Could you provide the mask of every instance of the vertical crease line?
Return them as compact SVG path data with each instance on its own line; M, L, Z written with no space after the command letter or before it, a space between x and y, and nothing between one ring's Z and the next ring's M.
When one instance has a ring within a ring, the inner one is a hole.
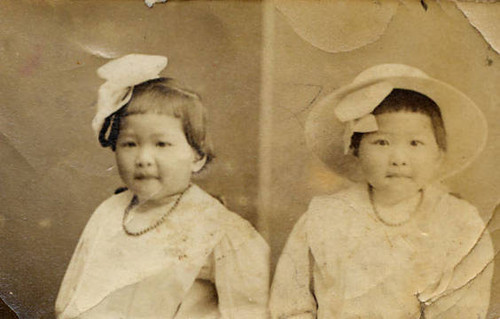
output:
M265 239L269 241L269 223L271 203L272 187L272 126L273 84L274 52L274 0L264 0L262 3L262 43L260 100L259 121L259 171L257 227Z

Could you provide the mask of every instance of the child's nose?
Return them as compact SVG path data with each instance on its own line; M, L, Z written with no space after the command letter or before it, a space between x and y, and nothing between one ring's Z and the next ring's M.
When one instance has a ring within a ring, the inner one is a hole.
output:
M405 150L398 148L394 148L391 155L390 161L392 161L389 163L393 166L406 166L408 163L407 153Z
M145 147L144 147L139 150L139 151L136 158L136 166L140 168L148 167L153 165L153 158L151 150Z

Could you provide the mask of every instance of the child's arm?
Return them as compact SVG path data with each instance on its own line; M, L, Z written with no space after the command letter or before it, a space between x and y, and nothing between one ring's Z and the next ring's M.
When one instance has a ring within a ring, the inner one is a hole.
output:
M94 243L95 234L97 231L95 212L88 222L79 240L67 269L60 287L55 306L55 314L57 319L72 318L72 312L76 309L68 309L74 292L78 288L79 278L83 269L86 257Z
M491 282L493 273L493 262L495 253L488 228L494 233L494 229L490 226L494 226L499 222L493 220L494 214L489 223L485 226L484 230L473 247L469 252L454 268L452 272L448 283L443 291L429 297L429 305L426 311L426 318L486 318L490 297ZM477 211L473 212L478 215Z
M306 219L304 215L297 223L291 233L278 263L271 290L270 305L271 317L278 319L292 318L297 319L305 319L316 318L316 311L317 307L311 282L312 275L311 270L312 268L305 224Z
M263 319L268 317L267 307L269 291L269 262L270 249L262 237L255 231L251 225L246 222L240 227L233 227L214 250L215 264L215 280L218 297L219 309L224 319Z
M493 263L491 263L471 281L459 289L454 290L438 299L432 304L426 307L425 314L425 319L433 319L437 318L442 319L469 318L485 319L487 313L490 300L490 294L491 282L493 271Z

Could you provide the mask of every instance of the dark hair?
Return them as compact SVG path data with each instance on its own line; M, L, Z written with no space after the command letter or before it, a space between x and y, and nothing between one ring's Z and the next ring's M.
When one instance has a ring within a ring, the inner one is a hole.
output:
M178 86L173 79L167 78L160 78L144 82L134 87L131 100L125 105L117 111L106 118L99 135L99 142L104 147L110 147L115 152L120 129L121 121L124 117L135 114L155 113L173 116L181 120L186 139L193 149L202 157L206 157L207 163L214 157L207 131L207 112L202 103L199 95L193 92Z
M432 99L418 92L405 89L393 89L389 95L376 107L372 113L373 115L377 115L385 113L398 112L402 111L420 113L430 117L434 134L437 144L441 150L446 151L446 133L444 124L439 107ZM353 151L353 155L358 156L359 147L364 133L359 133L357 132L352 135L350 147Z

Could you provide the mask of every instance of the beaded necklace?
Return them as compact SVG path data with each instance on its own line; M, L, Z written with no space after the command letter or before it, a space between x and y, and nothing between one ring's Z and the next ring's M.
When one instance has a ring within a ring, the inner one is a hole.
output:
M396 223L391 223L384 220L378 211L374 202L373 195L373 188L370 184L369 187L369 197L371 205L375 214L379 221L380 221L384 224L391 227L397 227L402 225L408 222L411 218L412 214L419 210L421 205L423 201L423 192L421 189L419 190L420 196L419 201L412 213L409 216L406 220Z
M166 211L155 223L142 230L135 232L128 230L125 224L126 219L130 212L132 208L138 204L138 200L137 195L133 197L130 203L125 210L122 221L122 225L123 229L127 235L134 236L139 236L144 234L158 227L165 222L167 217L175 210L179 203L182 198L186 192L191 186L191 183L177 198L171 208Z

